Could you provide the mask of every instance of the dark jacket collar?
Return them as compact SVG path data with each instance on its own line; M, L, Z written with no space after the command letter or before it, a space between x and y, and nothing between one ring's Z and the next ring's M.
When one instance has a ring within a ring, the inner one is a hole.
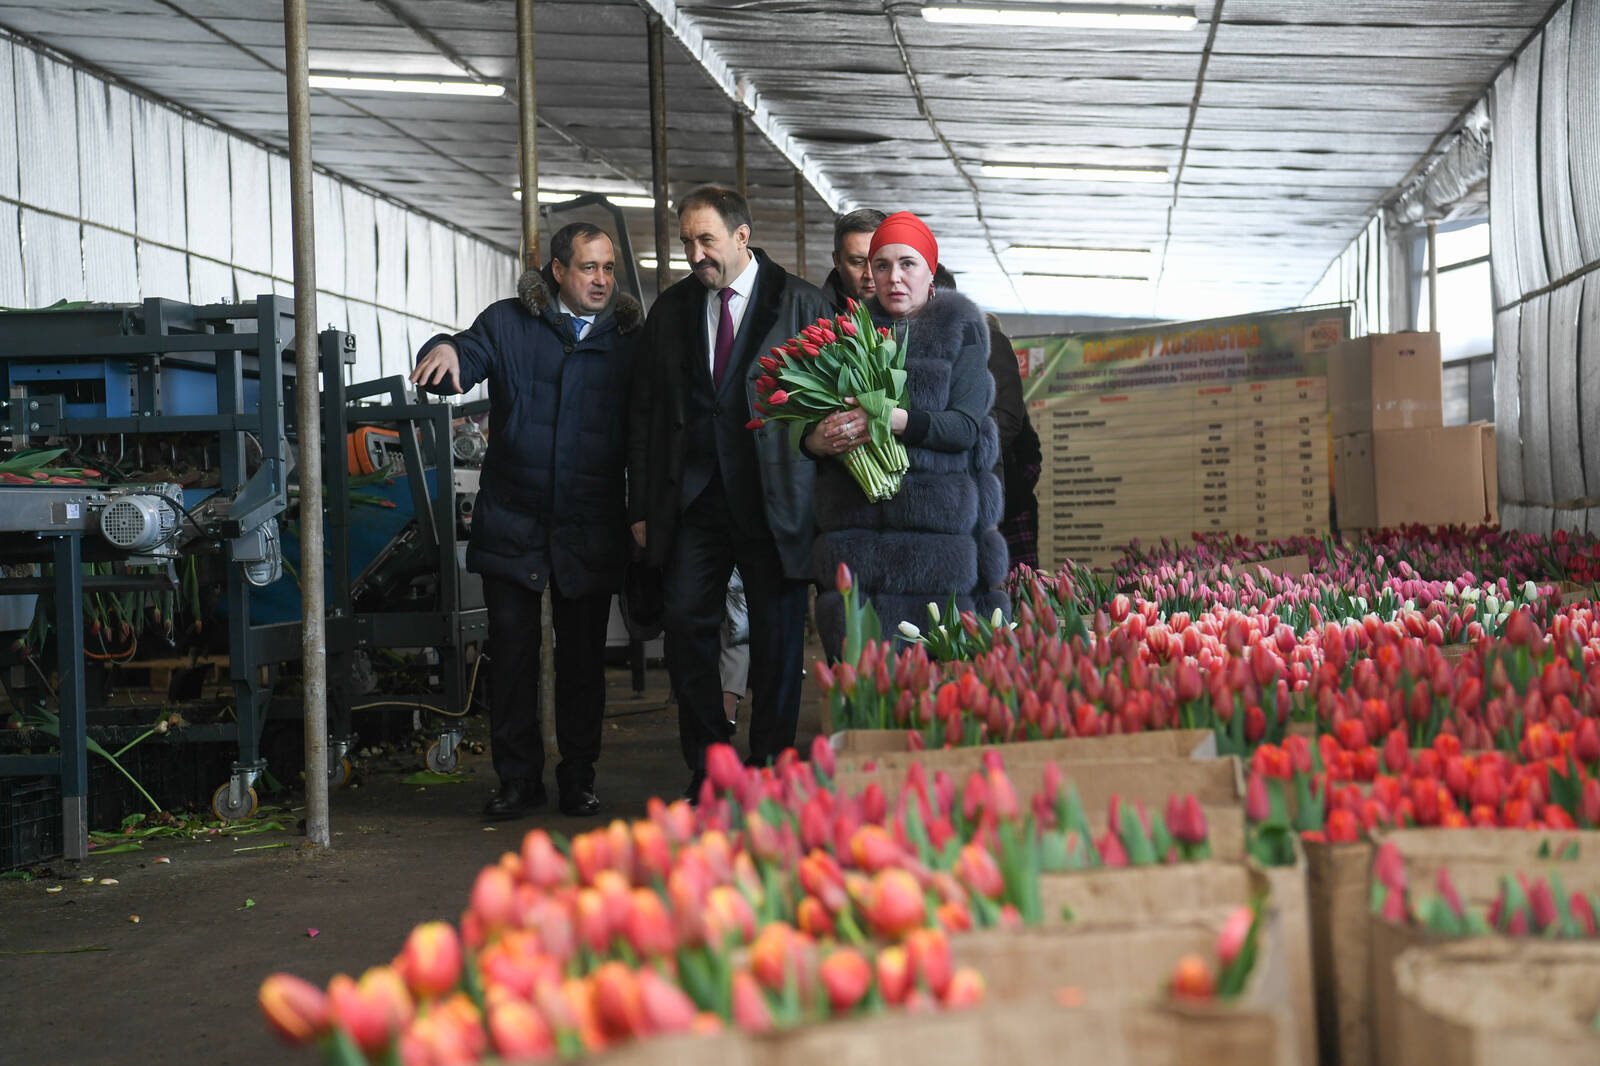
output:
M530 313L559 328L563 326L556 298L558 290L550 268L547 264L543 269L527 269L518 281L517 290L518 301ZM639 301L629 294L616 289L609 304L595 316L595 330L614 318L620 334L629 334L643 323L644 313Z

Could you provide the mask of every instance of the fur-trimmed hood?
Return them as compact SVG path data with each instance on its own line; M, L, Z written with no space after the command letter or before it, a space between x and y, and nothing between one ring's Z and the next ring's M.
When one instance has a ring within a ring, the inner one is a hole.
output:
M553 293L558 289L548 267L525 270L517 284L517 299L529 313L542 318L553 312L554 302ZM626 335L638 329L644 321L644 312L639 300L617 288L607 307L600 312L596 323L608 313L615 318L619 332Z
M869 300L868 307L875 323L891 328L899 336L906 339L917 356L938 358L948 362L953 362L964 346L975 339L981 339L983 351L988 352L988 327L984 313L973 301L955 290L939 289L922 309L905 319L895 320L890 318L874 296Z

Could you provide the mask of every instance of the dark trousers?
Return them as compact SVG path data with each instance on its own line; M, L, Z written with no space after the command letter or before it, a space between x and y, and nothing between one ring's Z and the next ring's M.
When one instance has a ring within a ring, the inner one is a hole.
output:
M807 582L786 579L774 540L739 533L718 478L707 488L684 512L664 572L664 626L666 660L679 707L680 742L685 760L693 775L703 775L705 749L730 737L721 694L719 634L732 570L737 564L743 578L749 614L752 702L749 731L751 762L766 764L795 742L802 682L802 665Z
M485 577L483 587L488 622L491 737L492 762L501 781L542 781L545 753L539 715L542 594L510 581ZM611 599L607 593L568 598L550 585L555 643L555 732L562 758L556 772L557 785L563 792L592 787L601 744L605 699L604 658Z

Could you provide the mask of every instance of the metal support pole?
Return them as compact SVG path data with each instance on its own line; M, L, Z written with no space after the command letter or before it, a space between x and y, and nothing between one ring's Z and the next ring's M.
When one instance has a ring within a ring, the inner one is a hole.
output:
M656 290L659 295L670 285L670 263L672 251L668 181L667 123L664 53L664 26L660 17L652 14L647 17L652 173L652 193L654 200L654 235L656 262Z
M295 336L301 560L303 695L307 840L315 846L330 846L323 537L321 421L319 411L319 352L317 320L307 13L307 0L284 0L295 306Z
M541 265L538 206L537 105L535 78L535 36L533 0L516 0L520 164L523 267L537 270ZM552 602L554 591L553 575L547 575L549 590L541 598L540 621L540 664L538 702L540 726L546 751L557 751L555 728L554 644Z
M87 742L84 679L84 638L82 612L78 606L82 601L82 535L75 532L55 537L53 557L56 612L58 671L58 740L61 751L60 758L64 858L77 862L88 858L87 815Z
M745 130L745 117L742 109L736 106L733 112L733 135L735 167L735 188L740 195L748 200Z
M1427 225L1428 290L1429 298L1429 332L1438 332L1438 307L1437 296L1438 268L1436 247L1437 221L1430 220Z
M806 276L806 263L805 206L804 199L806 188L806 182L801 172L797 169L794 174L794 201L796 253L795 274L803 280Z
M516 23L518 71L517 79L519 118L519 171L522 191L521 210L524 268L537 269L540 265L540 248L538 202L537 122L534 45L535 41L533 0L516 0Z

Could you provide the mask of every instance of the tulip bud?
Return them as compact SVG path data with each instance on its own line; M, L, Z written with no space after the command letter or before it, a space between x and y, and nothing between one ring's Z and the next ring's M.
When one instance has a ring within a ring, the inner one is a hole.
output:
M706 778L718 794L725 794L734 790L743 781L745 769L735 749L729 744L714 744L709 747L705 754Z
M488 1014L488 1026L490 1038L496 1052L504 1058L518 1060L539 1060L552 1057L555 1052L554 1034L544 1016L530 1003L515 999L508 999L490 1006Z
M1247 786L1246 807L1247 818L1253 822L1264 822L1271 816L1271 805L1265 778L1260 772L1251 772Z
M637 983L644 1022L644 1032L651 1034L666 1034L688 1032L695 1026L698 1012L693 1002L683 990L663 977L654 969L646 967L638 971Z
M1223 967L1230 965L1244 946L1255 919L1254 911L1249 906L1240 906L1231 911L1225 920L1217 940L1216 949L1219 962Z
M439 998L456 988L462 974L462 948L456 929L446 922L428 922L415 927L408 938L397 963L403 977L414 993L421 998Z
M732 974L732 1011L735 1024L748 1033L762 1034L772 1031L774 1024L771 1008L764 992L749 971L739 970Z
M849 568L842 560L838 565L836 571L836 588L842 594L851 591L853 587L853 578Z
M265 979L258 993L258 1003L270 1027L284 1040L295 1045L307 1044L327 1031L329 1022L328 998L321 989L300 978L284 973L276 973Z
M912 986L913 976L909 955L903 946L892 945L879 951L875 965L879 991L887 1004L896 1005L903 1003Z
M1209 964L1200 956L1191 954L1181 958L1176 967L1169 986L1172 995L1177 998L1200 1001L1211 999L1215 993L1215 981Z
M819 970L819 977L827 994L830 1005L835 1012L844 1013L849 1011L862 1001L871 985L873 973L871 966L859 952L852 948L842 948L829 955L822 963Z
M890 869L879 872L872 880L866 908L866 918L878 935L895 941L926 922L926 903L919 885L911 874L901 869Z

